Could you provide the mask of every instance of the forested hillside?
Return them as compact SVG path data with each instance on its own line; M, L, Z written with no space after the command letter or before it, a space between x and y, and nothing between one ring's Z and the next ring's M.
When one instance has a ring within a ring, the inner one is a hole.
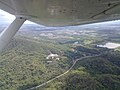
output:
M69 63L67 62L70 62L66 56L64 54L64 50L65 52L68 48L69 47L59 45L53 42L41 41L31 40L33 39L22 37L16 37L9 45L7 49L0 55L0 90L14 90L18 89L19 90L23 90L39 84L44 82L60 74L69 68ZM46 59L47 55L51 54L49 53L56 53L60 55L60 60L53 60L52 59L52 63L47 62L50 61L51 61Z
M39 27L35 27L31 26L29 27L27 26L21 30L24 30L19 32L18 33L2 53L0 53L0 90L30 90L32 87L33 89L31 90L120 90L120 47L109 49L109 47L98 47L99 45L103 46L107 43L111 42L115 44L120 44L120 31L118 27L113 33L113 29L109 28L105 29L98 28L99 30L95 28L89 29L83 29L75 28L69 27L71 28L65 29L68 27L66 27L61 30L61 28L51 29L40 29ZM42 83L42 86L38 87L37 86L41 85ZM57 30L60 29L59 31Z
M71 71L70 73L69 73L65 76L55 81L51 84L49 84L45 87L43 88L39 88L39 90L43 89L44 90L120 90L120 59L120 52L110 51L106 54L101 54L103 55L99 56L92 58L84 59L78 62L75 66Z

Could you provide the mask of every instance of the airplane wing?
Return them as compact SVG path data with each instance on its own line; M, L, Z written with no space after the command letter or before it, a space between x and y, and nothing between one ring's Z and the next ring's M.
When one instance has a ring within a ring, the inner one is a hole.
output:
M29 20L36 23L48 26L59 26L76 25L85 24L98 22L114 20L120 19L120 0L0 0L0 9L4 10L16 16L16 18L11 25L0 34L0 51L2 51L16 33L24 22L27 20Z
M83 24L96 22L107 21L113 20L120 19L120 0L0 0L0 9L4 10L16 16L20 16L25 17L29 20L35 22L39 24L41 24L49 26L59 26L74 25L78 25Z

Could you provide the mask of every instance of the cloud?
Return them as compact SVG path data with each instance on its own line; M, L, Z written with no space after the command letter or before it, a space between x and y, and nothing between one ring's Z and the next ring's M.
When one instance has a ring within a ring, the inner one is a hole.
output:
M15 19L14 15L12 15L2 10L0 10L0 23L10 23Z
M0 9L0 23L11 23L15 18L15 16L8 13ZM26 21L25 24L36 24L29 21Z

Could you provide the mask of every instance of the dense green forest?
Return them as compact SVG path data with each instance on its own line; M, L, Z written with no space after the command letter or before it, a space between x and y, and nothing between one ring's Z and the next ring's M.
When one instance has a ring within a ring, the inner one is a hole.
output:
M71 71L70 73L69 73L65 76L57 80L43 88L39 88L39 90L43 89L44 90L120 90L120 52L110 51L106 54L106 52L104 55L104 53L100 56L95 57L81 60L82 61L78 61L78 62L75 66Z
M72 35L67 31L68 34L63 33L63 31L59 31L47 32L49 31L38 33L37 31L35 32L27 32L19 34L13 39L5 50L0 55L0 90L25 90L40 85L57 76L62 74L68 70L73 64L75 60L83 57L92 56L92 57L82 59L77 61L77 62L73 68L65 75L59 78L55 79L55 80L36 89L34 90L120 90L120 48L112 49L103 48L97 47L95 46L98 44L104 43L108 41L112 41L119 43L119 39L117 38L113 38L114 40L110 37L105 37L104 33L100 36L98 35L94 32L83 31L83 35ZM46 59L47 56L52 53L59 55L59 59ZM48 35L49 36L44 36L44 35ZM82 33L81 31L80 34Z
M69 63L71 63L67 57L67 56L64 55L64 51L65 51L70 48L63 46L62 46L52 42L42 41L36 41L29 38L21 37L17 37L10 43L8 47L0 56L0 90L14 90L18 89L19 90L23 90L39 84L44 82L60 74L69 68ZM52 63L48 63L46 59L47 55L51 53L56 53L60 55L60 59L59 61L55 60L52 61Z

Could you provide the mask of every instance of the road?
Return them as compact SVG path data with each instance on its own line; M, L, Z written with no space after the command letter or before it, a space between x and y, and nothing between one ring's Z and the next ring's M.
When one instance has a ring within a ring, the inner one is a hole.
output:
M100 56L101 55L97 55L93 56L88 56L82 57L78 59L74 60L73 64L72 65L67 71L62 74L59 74L61 75L54 77L56 78L51 79L44 83L37 86L33 87L29 89L25 89L28 90L33 90L41 87L49 83L50 83L56 79L57 79L63 76L69 72L71 69L72 71L72 69L75 65L77 61L87 58L96 57L96 56Z

